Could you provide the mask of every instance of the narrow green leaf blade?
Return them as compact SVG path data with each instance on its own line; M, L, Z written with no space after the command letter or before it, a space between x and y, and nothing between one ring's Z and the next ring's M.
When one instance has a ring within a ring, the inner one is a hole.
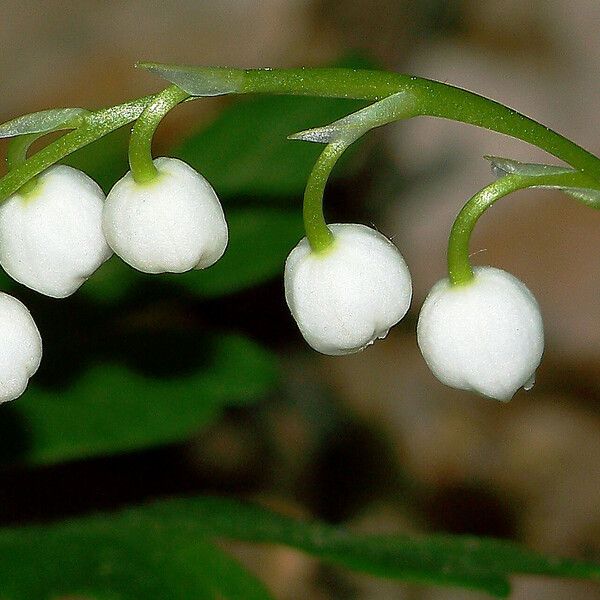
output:
M271 596L263 584L247 571L235 560L223 552L212 543L196 539L191 549L197 560L202 560L202 568L198 571L201 576L205 578L205 584L207 588L213 590L216 598L227 600L272 600Z
M592 579L600 582L600 565L563 559L549 558L505 541L482 538L442 535L411 537L400 535L357 535L345 529L314 522L302 522L253 506L229 500L213 498L196 498L155 505L148 510L156 510L158 520L167 519L169 514L177 514L179 519L196 523L209 535L220 536L241 540L289 545L326 560L356 570L379 576L432 584L457 586L481 590L500 597L507 596L510 590L509 577L518 574L541 575L558 577Z
M193 552L196 542L183 532L162 527L160 523L151 523L140 514L133 513L123 517L96 517L55 526L44 526L0 531L0 598L4 600L56 600L60 598L81 598L96 600L216 600L216 595L207 582L202 552L197 555ZM198 540L200 551L203 540Z
M192 375L171 379L148 378L116 365L103 365L92 368L68 389L58 392L50 392L31 384L24 396L12 403L2 406L0 412L0 426L12 426L15 418L25 429L29 442L19 459L32 464L44 464L86 457L127 451L184 440L219 416L224 406L251 403L263 397L275 384L278 376L275 360L270 353L246 338L232 335L210 339L199 337L198 342L207 346L207 359ZM6 418L9 411L14 419ZM0 429L0 440L5 438Z
M4 123L0 125L0 138L5 138L28 134L49 132L76 126L77 120L90 112L82 108L59 108L40 111L20 116Z
M86 593L99 598L129 600L140 598L152 599L209 598L213 597L263 599L268 598L263 586L244 573L233 561L224 557L209 544L211 539L220 537L251 542L283 544L299 549L330 562L373 575L428 584L455 586L484 591L499 597L506 597L510 590L509 577L520 574L600 580L600 566L586 562L549 558L504 541L469 537L437 535L416 537L355 534L345 528L292 519L255 506L219 498L199 497L165 501L126 510L120 513L75 519L70 522L17 529L0 529L0 586L4 600L49 599L61 594Z

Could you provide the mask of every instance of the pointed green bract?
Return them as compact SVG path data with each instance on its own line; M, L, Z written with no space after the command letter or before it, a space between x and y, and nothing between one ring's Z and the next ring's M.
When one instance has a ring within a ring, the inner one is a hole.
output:
M42 133L47 133L62 129L67 129L77 127L80 119L90 113L86 109L80 108L61 108L45 110L20 116L4 123L0 125L0 138L6 138L29 134Z
M243 82L243 73L239 69L219 68L208 68L195 66L171 65L149 62L140 62L135 66L149 71L176 85L192 96L203 97L218 96L241 91Z
M483 157L490 161L493 172L496 176L501 177L508 175L521 175L529 177L541 177L539 187L555 188L559 190L592 208L600 209L600 190L591 188L579 187L561 187L554 185L545 185L542 178L557 175L573 173L578 173L577 170L567 166L561 166L532 163L525 163L506 158L490 156Z
M408 91L403 91L391 95L383 99L322 127L313 128L290 135L287 139L307 141L326 144L339 142L352 143L373 128L385 125L395 121L415 116L417 103L415 97Z

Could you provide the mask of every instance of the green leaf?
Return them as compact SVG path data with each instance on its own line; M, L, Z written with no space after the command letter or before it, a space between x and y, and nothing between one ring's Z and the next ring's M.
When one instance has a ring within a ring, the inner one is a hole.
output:
M169 379L147 378L118 365L96 365L65 391L53 392L38 388L33 381L23 397L1 409L11 412L14 419L0 418L5 426L11 426L15 419L25 427L29 442L20 458L30 464L51 463L90 456L129 451L155 445L185 440L219 416L225 405L253 403L263 397L277 382L277 368L272 355L248 339L231 334L214 339L198 337L198 343L207 347L207 361L191 376Z
M113 257L103 265L81 289L82 293L102 302L115 302L120 300L140 281L167 281L175 285L181 285L201 297L214 297L241 291L269 280L282 274L286 257L304 235L301 211L288 211L269 208L227 210L227 219L229 227L229 243L225 255L213 266L204 270L195 270L180 274L167 274L159 276L146 275L132 269L117 257Z
M59 596L73 595L110 600L240 600L269 600L270 596L264 586L209 541L197 535L196 529L178 529L172 521L163 524L148 516L144 508L119 515L87 518L56 526L44 526L0 531L0 599L5 600L54 600Z
M303 236L302 216L300 211L295 212L264 208L240 209L228 212L227 218L230 229L230 239L226 253L215 265L203 271L192 271L179 275L165 275L165 279L181 285L202 296L211 297L232 293L254 286L282 274L286 257Z
M59 108L46 110L20 116L4 123L0 125L0 138L5 138L28 134L41 133L46 133L66 128L76 127L80 118L90 113L82 108Z
M264 585L248 572L236 561L222 551L213 544L197 538L192 545L192 553L202 566L197 572L205 579L205 586L214 592L216 598L252 600L269 600L271 597Z
M98 183L105 193L109 192L113 185L129 170L128 159L128 146L130 132L124 128L112 132L71 154L61 161L63 163L83 171Z
M119 257L115 255L105 262L80 289L80 293L96 301L104 303L116 303L125 298L146 275L145 275L134 269L122 261Z
M64 523L0 529L0 588L3 600L53 599L60 595L75 594L113 600L175 600L191 598L243 598L262 600L268 597L265 588L213 546L211 540L220 538L287 545L304 551L328 562L373 575L428 584L463 587L486 592L499 597L506 597L510 591L509 577L516 574L537 575L600 580L600 565L583 562L545 557L508 542L470 537L441 535L421 536L356 534L346 528L292 519L255 506L224 499L201 497L164 501L111 514L80 518Z
M254 196L261 199L279 197L301 197L309 174L322 148L315 145L286 139L291 133L321 124L327 124L363 106L364 102L342 99L273 96L256 98L237 102L224 109L212 124L174 150L173 155L187 162L205 176L211 183L220 197L227 198L246 196Z
M600 565L548 557L523 549L515 544L498 540L472 537L443 535L412 537L401 535L374 535L354 534L345 529L319 523L298 521L257 507L223 499L211 498L197 498L157 504L147 509L156 511L156 519L161 521L173 514L190 525L196 522L199 531L207 535L256 542L265 542L289 545L333 563L378 576L431 584L457 586L481 590L500 597L508 596L510 590L509 577L515 574L525 574L600 580Z

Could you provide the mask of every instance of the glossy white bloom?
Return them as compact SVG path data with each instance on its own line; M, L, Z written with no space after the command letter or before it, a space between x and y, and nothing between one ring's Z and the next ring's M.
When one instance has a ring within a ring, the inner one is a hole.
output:
M305 237L292 251L286 260L284 281L286 301L307 343L322 354L341 355L356 352L373 343L375 339L385 337L391 327L404 317L409 307L412 294L411 278L407 265L395 245L380 233L366 226L357 224L334 224L329 226L334 236L334 244L323 253L312 252L308 241Z
M533 295L521 281L505 271L490 267L474 268L475 276L472 282L461 286L452 286L447 279L441 280L432 288L421 310L417 330L418 344L429 367L440 381L454 388L474 391L486 396L503 401L509 401L519 388L529 389L533 386L536 370L542 357L544 345L543 324L538 305Z
M75 292L112 254L102 232L102 212L105 196L99 186L83 172L67 166L60 165L51 167L39 175L37 188L29 195L14 194L0 205L0 263L6 272L17 281L41 293L56 298L63 298Z
M42 343L40 335L35 323L27 308L17 299L0 291L0 403L12 400L18 397L25 391L29 379L38 369L42 355Z
M147 273L180 273L193 269L201 269L211 266L223 255L228 241L228 228L221 205L215 192L209 183L191 167L178 159L162 157L153 161L160 175L149 184L136 184L130 171L112 188L106 200L103 217L103 230L109 244L117 255L134 268Z

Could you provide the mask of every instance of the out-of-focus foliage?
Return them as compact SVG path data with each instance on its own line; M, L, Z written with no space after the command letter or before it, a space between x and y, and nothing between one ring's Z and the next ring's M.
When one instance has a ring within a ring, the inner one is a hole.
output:
M132 269L115 257L105 263L93 277L82 287L82 293L101 302L117 301L123 297L141 280L150 281L163 280L177 286L183 286L198 296L215 297L240 291L277 277L282 271L287 254L303 235L301 212L272 208L257 207L253 208L239 208L228 211L227 218L229 226L229 243L225 255L212 267L204 271L193 271L176 275L148 276Z
M323 148L320 144L310 144L287 139L287 136L310 127L326 124L360 108L364 103L352 100L288 97L259 97L234 103L226 109L215 122L201 133L189 139L173 154L202 172L222 197L251 196L259 198L288 197L300 196L316 159Z
M23 425L29 443L20 458L28 463L52 463L72 459L139 449L144 447L183 440L218 417L224 406L251 403L265 396L277 381L277 370L273 355L248 339L238 336L222 335L200 341L207 349L205 360L192 375L169 378L153 378L141 376L122 366L109 364L95 366L63 392L47 391L33 384L19 401L10 407Z
M3 583L2 597L10 600L49 599L69 594L104 599L186 600L192 598L264 599L270 597L261 585L211 544L214 537L289 545L330 562L373 575L432 584L458 586L484 591L499 597L507 597L510 591L509 576L516 574L549 575L559 577L600 579L600 567L586 563L547 558L502 541L453 536L428 536L417 538L393 535L357 535L346 529L296 520L256 507L224 499L201 497L162 502L112 515L100 515L60 524L0 530L0 579Z

